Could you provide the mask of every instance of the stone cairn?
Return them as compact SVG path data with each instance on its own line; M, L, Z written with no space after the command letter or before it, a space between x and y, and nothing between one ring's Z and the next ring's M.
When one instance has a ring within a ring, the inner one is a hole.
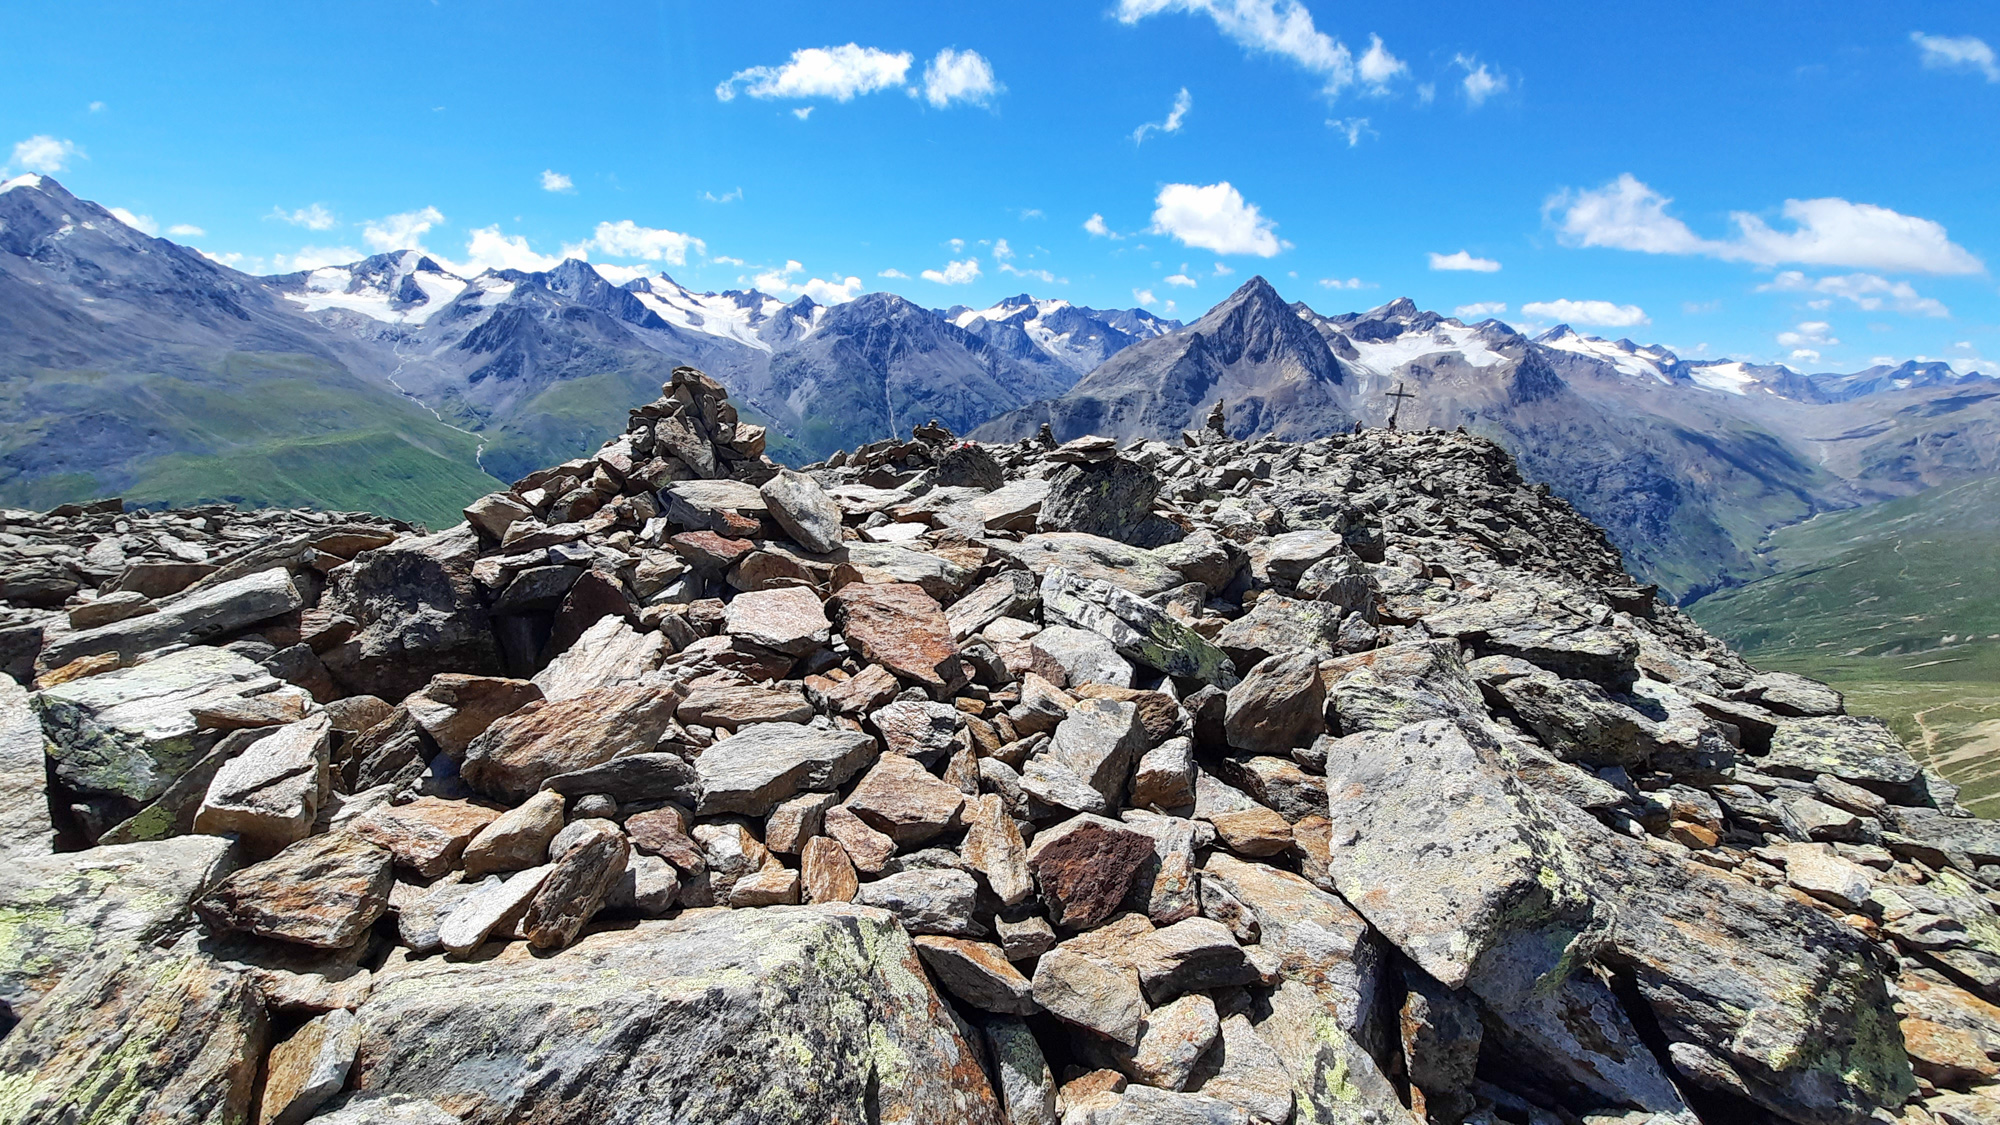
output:
M1627 574L1603 535L1478 437L1372 430L1302 443L1227 438L1218 412L1182 441L968 444L934 423L799 472L773 464L713 379L683 368L616 440L469 505L465 523L436 533L352 514L123 511L119 504L0 515L8 672L0 687L0 1121L717 1122L1235 1123L1986 1122L2000 1119L2000 830L1959 810L1951 786L1823 684L1752 668Z

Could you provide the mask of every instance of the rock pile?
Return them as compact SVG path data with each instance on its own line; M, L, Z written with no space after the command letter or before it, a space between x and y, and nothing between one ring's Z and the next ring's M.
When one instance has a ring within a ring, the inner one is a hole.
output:
M0 877L1 1119L316 1122L882 1121L1084 1125L1327 1122L1987 1122L2000 1117L2000 830L1957 809L1951 787L1822 684L1754 670L1626 575L1600 531L1519 477L1497 446L1462 434L1368 431L1301 444L1232 441L1212 427L1174 443L977 446L933 426L799 473L772 465L713 380L684 368L617 440L469 506L466 524L437 533L295 514L197 517L269 532L131 615L112 611L130 568L98 553L186 514L9 514L10 597L40 618L22 686L0 693L0 804L9 812Z

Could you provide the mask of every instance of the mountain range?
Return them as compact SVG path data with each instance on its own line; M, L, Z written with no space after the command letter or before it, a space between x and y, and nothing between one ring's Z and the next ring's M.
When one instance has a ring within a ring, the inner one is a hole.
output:
M1176 437L1222 400L1232 435L1305 438L1397 417L1402 428L1464 427L1506 445L1527 472L1609 530L1633 569L1684 601L1772 570L1759 551L1770 531L1826 513L2000 471L2000 381L1930 362L1820 375L1726 360L1686 360L1663 347L1582 335L1563 325L1531 339L1497 319L1468 324L1399 299L1368 311L1325 316L1255 277L1193 324L1022 294L986 308L932 309L887 292L831 306L752 291L694 293L662 274L615 285L583 260L539 272L495 270L464 278L415 249L270 278L245 275L170 240L148 237L42 175L0 185L0 407L0 503L40 506L116 493L144 503L222 501L367 509L434 523L451 522L462 503L532 469L591 451L681 363L700 367L726 384L746 421L766 425L773 457L800 464L934 420L987 440L1018 440L1047 423L1057 436Z

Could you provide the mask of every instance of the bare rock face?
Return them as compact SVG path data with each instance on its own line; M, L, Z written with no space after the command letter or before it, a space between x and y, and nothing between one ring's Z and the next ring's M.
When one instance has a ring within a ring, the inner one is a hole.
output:
M942 691L953 690L964 683L965 676L949 622L937 601L917 584L892 583L881 585L852 584L842 589L836 598L839 625L849 644L865 659L884 666L908 682Z
M362 1034L352 1085L373 1095L399 1093L425 1097L467 1121L533 1120L554 1125L649 1119L669 1092L688 1120L811 1123L839 1120L998 1122L1000 1112L973 1049L954 1027L908 940L882 910L817 905L714 912L591 935L556 957L534 958L518 948L472 963L426 962L385 981L356 1013ZM433 1030L414 1044L406 1032L415 1025ZM608 1071L622 1075L616 1083L597 1080Z

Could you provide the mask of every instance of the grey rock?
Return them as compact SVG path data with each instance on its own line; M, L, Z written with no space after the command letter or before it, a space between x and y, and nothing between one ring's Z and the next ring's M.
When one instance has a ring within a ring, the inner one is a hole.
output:
M1089 683L1102 683L1122 687L1132 687L1136 674L1130 662L1120 655L1110 639L1094 631L1053 624L1041 630L1030 641L1033 651L1044 656L1063 671L1067 684L1073 687Z
M543 784L545 789L569 796L604 794L619 803L666 800L693 803L701 789L696 766L678 754L667 752L650 752L624 755L599 765L550 777Z
M1168 739L1142 754L1134 767L1131 784L1130 801L1136 807L1178 808L1193 804L1195 767L1193 742L1184 736Z
M1146 748L1145 731L1135 704L1095 698L1080 700L1056 728L1046 753L1103 797L1108 808L1123 805L1126 785L1138 757Z
M350 638L320 655L331 673L350 692L397 700L422 687L438 671L496 675L500 670L500 654L478 586L470 571L479 549L478 536L467 523L427 537L404 537L385 547L365 551L333 573L322 608L353 618L360 626Z
M1913 795L1922 775L1919 766L1884 722L1841 715L1781 720L1773 736L1769 753L1755 763L1761 771L1777 776L1808 780L1824 773L1890 797Z
M842 519L839 507L812 478L788 469L783 469L760 487L759 491L773 518L800 545L815 553L827 553L841 548Z
M987 1021L981 1027L994 1087L1001 1103L1003 1125L1058 1125L1057 1092L1053 1074L1033 1033L1019 1018L1000 1016Z
M55 778L79 793L110 795L143 802L159 796L200 758L193 711L221 702L271 691L280 683L256 663L222 649L195 646L136 666L65 683L36 694L31 703L39 714Z
M1302 600L1266 593L1243 615L1225 625L1216 638L1216 644L1236 662L1239 668L1249 667L1275 654L1295 650L1303 650L1321 657L1335 656L1342 651L1339 629L1344 610L1333 603Z
M1083 533L1100 536L1139 547L1152 548L1177 540L1184 534L1177 525L1153 514L1152 506L1161 486L1158 477L1148 469L1120 456L1096 462L1064 465L1048 477L1049 488L1041 506L1036 525L1038 531Z
M806 1125L829 1120L948 1121L992 1125L1000 1115L975 1052L956 1031L892 916L881 911L838 905L705 912L588 935L557 957L537 957L516 945L487 960L419 962L379 984L357 1013L363 1036L351 1084L372 1094L417 1094L451 1106L469 1121L530 1120L556 1125L651 1119L669 1090L685 1120ZM727 1043L732 1063L717 1067L718 1049ZM433 1029L413 1044L410 1027Z
M549 875L551 868L545 865L509 874L504 879L496 875L490 876L457 901L454 907L440 922L437 935L442 948L454 954L466 954L479 947L503 921L524 911Z
M976 910L978 887L975 877L963 871L944 868L903 871L861 884L853 899L857 905L876 907L891 912L910 933L973 938L984 936L984 929L973 917Z
M342 831L307 838L285 848L274 857L228 875L193 904L210 929L248 933L321 949L343 949L351 946L388 909L394 880L392 854L386 849Z
M59 667L84 656L113 652L126 659L169 644L199 642L299 608L305 601L285 570L274 568L156 604L155 612L75 632L52 641L44 649L43 659L50 667Z
M1179 586L1186 580L1151 551L1126 545L1104 537L1082 533L1058 532L1026 536L1019 545L1008 549L1039 577L1052 567L1061 567L1077 577L1107 581L1141 598L1148 598Z
M630 849L624 834L609 820L584 820L575 823L588 829L587 835L558 856L552 844L549 871L529 901L521 921L521 931L535 948L546 949L569 946L601 906L626 867Z
M996 945L949 937L922 935L912 940L924 963L949 992L982 1011L1020 1015L1032 1014L1039 1009L1032 995L1030 983L1009 961L1003 949Z
M236 834L258 849L274 850L305 838L312 830L323 795L329 790L330 722L322 715L287 725L255 743L219 768L194 819L195 831L212 834Z
M1317 657L1310 651L1296 650L1269 657L1251 668L1242 681L1229 688L1224 730L1231 748L1254 754L1287 755L1294 747L1307 746L1325 731L1325 686L1319 674Z
M30 1013L37 999L100 948L123 943L150 943L181 923L195 899L240 863L240 850L229 841L209 836L185 836L154 843L111 846L43 856L17 856L0 869L0 916L7 940L0 942L0 1003L18 1019Z
M55 847L55 830L48 804L42 725L31 707L27 690L6 675L0 675L0 866L7 860L51 854Z
M1120 655L1135 663L1178 678L1193 679L1227 688L1237 681L1236 667L1222 650L1154 604L1106 581L1074 575L1062 567L1051 567L1043 574L1040 591L1046 619L1052 624L1091 630L1106 637Z
M763 817L775 804L805 790L827 790L839 787L877 757L876 740L860 732L818 729L791 723L752 724L706 749L695 762L703 790L697 812L704 814L730 812Z
M1219 1041L1199 1063L1189 1082L1189 1090L1238 1106L1257 1125L1284 1125L1292 1119L1295 1103L1292 1080L1277 1052L1259 1036L1248 1017L1238 1012L1220 1020Z

